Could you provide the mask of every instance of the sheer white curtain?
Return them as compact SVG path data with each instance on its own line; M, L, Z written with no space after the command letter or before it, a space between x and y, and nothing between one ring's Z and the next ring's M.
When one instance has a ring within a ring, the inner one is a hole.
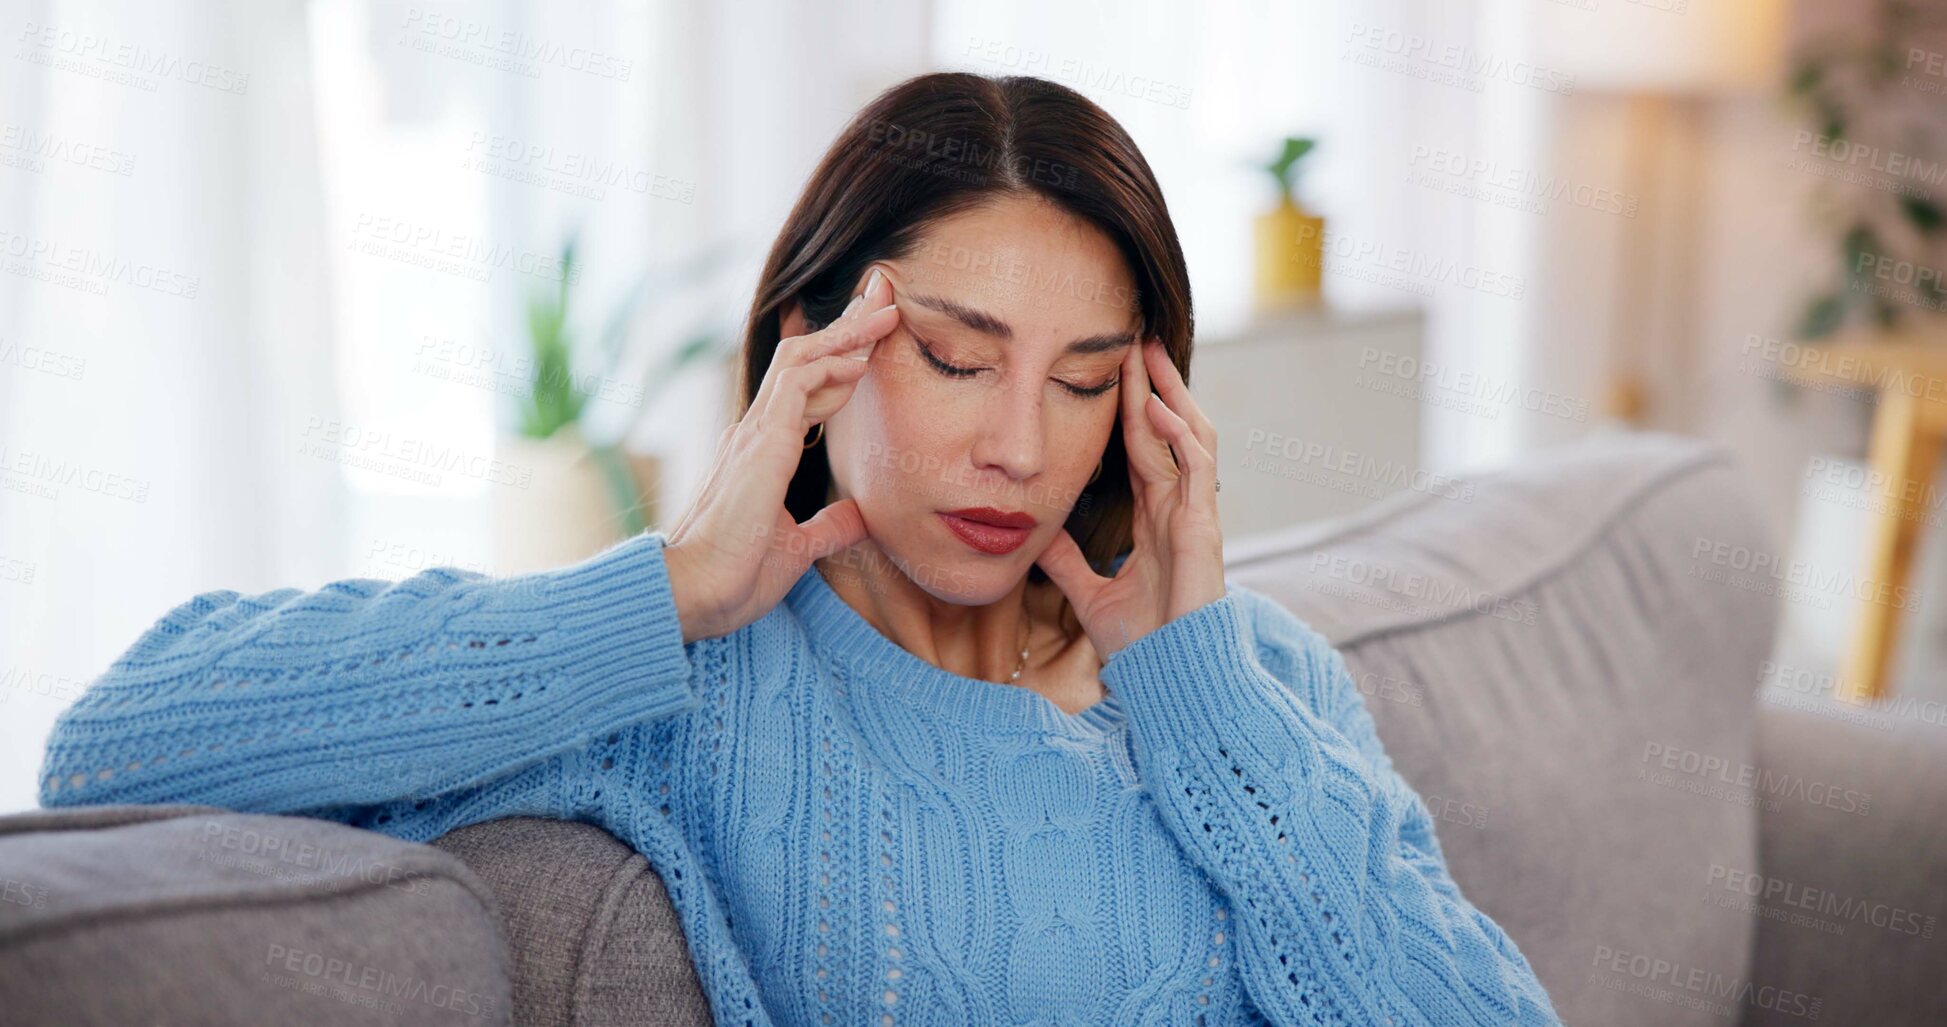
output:
M167 5L43 1L9 4L0 69L0 369L0 811L32 806L42 740L56 713L126 645L176 603L205 588L263 589L317 577L328 560L315 542L332 534L342 493L334 467L300 459L254 429L277 411L296 408L331 417L330 330L308 63L300 0L227 0Z
M154 619L200 590L314 587L339 576L403 577L432 562L492 571L491 487L455 476L431 485L321 457L306 445L308 427L337 425L489 454L501 444L502 393L419 365L430 351L445 371L496 370L520 350L523 306L538 281L504 267L482 275L440 273L392 251L375 255L357 244L380 217L545 259L571 230L581 233L581 309L600 317L638 276L681 269L715 250L732 255L727 270L659 299L630 329L633 375L699 324L735 333L764 250L815 160L844 120L878 89L926 68L927 7L852 0L810 6L773 0L611 2L544 8L497 0L462 5L375 0L209 0L164 8L41 0L8 17L0 87L0 249L56 243L53 256L0 260L0 547L0 811L32 806L41 745L56 714ZM664 458L663 513L679 513L706 464L730 399L725 367L690 371L635 420L633 447ZM682 189L583 188L590 165L638 170ZM63 272L68 259L145 266L148 285ZM560 59L527 62L496 49L508 34Z
M671 84L656 107L668 149L691 157L698 172L697 202L683 225L664 225L665 239L693 246L729 246L731 267L699 301L725 305L731 331L739 331L766 251L817 161L846 122L877 93L903 79L930 70L931 7L924 3L847 0L808 4L792 0L723 0L709 4L675 4L668 17L661 75ZM671 458L664 491L668 510L681 511L709 465L719 428L729 414L731 381L725 374L698 373L636 428L638 445L660 447Z

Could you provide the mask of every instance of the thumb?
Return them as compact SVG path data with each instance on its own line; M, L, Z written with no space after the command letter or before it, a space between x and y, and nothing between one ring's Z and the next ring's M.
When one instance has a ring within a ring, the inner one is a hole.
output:
M867 530L861 513L854 499L844 498L831 503L801 525L800 530L809 542L808 551L813 560L854 545L867 537Z
M1087 607L1087 601L1103 580L1089 565L1078 544L1064 526L1055 536L1035 561L1047 574L1078 612Z

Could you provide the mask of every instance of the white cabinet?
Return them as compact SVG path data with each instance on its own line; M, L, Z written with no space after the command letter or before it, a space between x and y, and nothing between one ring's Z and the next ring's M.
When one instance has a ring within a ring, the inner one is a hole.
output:
M1226 540L1353 512L1395 492L1411 489L1436 492L1448 483L1424 470L1420 459L1422 402L1433 398L1423 363L1424 318L1417 310L1351 313L1322 310L1262 318L1232 336L1198 339L1189 379L1192 392L1218 432L1221 525Z

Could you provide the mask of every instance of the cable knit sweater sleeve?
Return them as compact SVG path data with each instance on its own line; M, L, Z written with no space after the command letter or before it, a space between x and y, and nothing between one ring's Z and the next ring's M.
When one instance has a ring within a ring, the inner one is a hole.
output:
M1224 597L1171 621L1113 654L1101 675L1128 712L1138 770L1172 832L1234 904L1242 977L1259 1012L1281 1027L1326 1024L1560 1024L1528 962L1501 928L1467 901L1450 878L1424 803L1392 768L1341 655L1294 615L1261 594L1233 585Z
M632 723L694 709L689 661L662 557L663 536L645 533L570 567L503 579L439 567L398 582L346 579L308 593L287 589L249 597L226 591L202 594L171 611L138 639L56 722L40 777L43 806L185 802L260 812L332 811L406 837L429 837L462 823L518 812L572 816L585 811L569 759L593 741ZM391 825L417 812L419 823Z

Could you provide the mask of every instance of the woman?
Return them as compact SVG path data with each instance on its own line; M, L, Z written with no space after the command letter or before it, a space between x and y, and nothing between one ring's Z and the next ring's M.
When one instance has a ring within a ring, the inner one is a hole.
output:
M902 83L866 107L823 158L770 254L747 322L740 418L726 430L701 495L672 531L638 536L573 567L503 580L442 568L396 583L348 580L311 593L202 594L162 618L63 717L48 746L43 803L188 802L325 817L417 841L495 817L538 815L594 821L645 854L667 883L719 1023L1533 1024L1559 1022L1526 960L1451 882L1425 806L1393 770L1339 654L1276 603L1223 581L1211 428L1185 387L1193 321L1184 260L1153 174L1121 127L1078 93L1041 80L937 73Z

